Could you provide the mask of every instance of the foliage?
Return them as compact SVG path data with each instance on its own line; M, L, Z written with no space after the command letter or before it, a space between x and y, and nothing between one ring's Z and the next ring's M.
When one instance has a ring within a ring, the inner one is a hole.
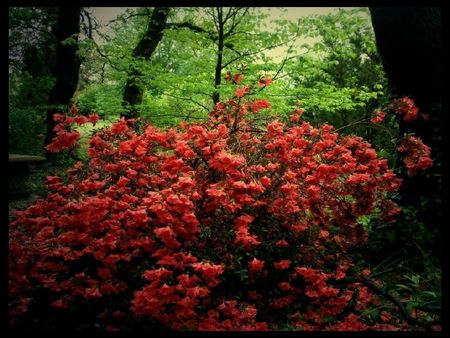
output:
M9 8L9 148L11 152L30 154L43 154L43 147L36 143L36 139L43 139L42 136L45 132L45 126L44 121L46 108L43 102L47 101L48 94L54 83L54 79L50 73L53 66L53 56L55 52L54 39L50 31L55 19L55 9L50 7L46 8L20 7L22 8Z
M47 177L49 193L26 210L16 212L16 217L10 225L10 312L17 326L28 317L41 320L39 313L48 315L51 308L60 316L73 316L89 307L88 325L114 330L129 327L139 317L147 318L158 327L193 330L256 330L277 329L280 322L304 330L346 330L391 329L404 325L393 313L388 319L364 315L368 309L378 306L380 301L365 285L351 279L361 271L343 253L367 241L367 233L357 218L378 211L379 218L388 223L399 210L389 197L389 193L397 191L400 181L370 145L358 136L339 136L328 123L316 128L300 120L301 110L296 110L288 123L273 119L263 129L250 123L252 117L271 105L266 101L245 99L253 90L247 86L237 88L234 98L216 105L209 122L201 124L183 124L177 129L160 130L150 125L134 126L137 121L123 119L95 135L90 141L88 167L80 161L62 177ZM48 149L54 151L73 148L77 132L70 129L72 123L96 122L98 117L56 115L58 134Z
M433 164L429 148L414 134L399 135L399 123L427 123L428 115L420 113L413 100L406 97L393 100L377 52L367 9L337 10L328 15L304 17L298 20L269 20L265 9L233 7L220 9L227 21L219 84L215 84L219 36L217 8L172 8L164 36L150 61L134 59L131 53L147 27L152 8L129 9L99 32L94 16L78 41L83 64L71 114L55 114L57 136L47 150L62 153L33 173L27 183L42 197L26 210L18 211L10 225L10 312L14 328L105 329L109 331L170 329L189 330L402 330L426 328L439 331L440 270L428 251L440 231L419 220L419 208L401 204L397 190L400 180L394 175L432 177L433 173L421 171ZM10 152L41 154L48 94L54 83L55 42L52 30L57 8L9 8L9 144ZM131 68L144 74L135 80L145 89L140 120L121 121L123 91ZM213 105L214 94L232 98ZM89 12L82 11L82 21L86 26ZM46 189L40 185L49 174ZM393 252L400 255L394 260L389 260ZM421 207L431 200L422 198Z
M377 107L384 105L385 95L386 79L377 53L374 36L367 11L367 9L340 10L328 15L306 18L301 24L305 26L309 36L313 42L309 43L312 52L300 56L298 62L294 64L290 68L294 82L298 88L298 92L304 108L313 114L314 121L319 122L327 121L334 124L338 127L349 123Z
M297 21L280 19L269 22L268 12L263 9L229 8L230 12L236 10L236 25L224 41L222 78L229 71L242 74L252 81L259 80L252 74L264 74L278 80L263 94L270 98L277 110L272 113L286 116L300 105L307 111L304 119L315 124L328 122L338 127L348 125L373 110L386 105L391 99L385 76L376 50L375 41L367 9L338 10L328 15L319 15L302 18ZM233 86L222 82L216 89L214 83L214 72L217 61L217 44L219 33L214 25L217 19L214 8L174 8L170 15L169 26L151 60L145 62L132 59L131 53L139 38L144 32L152 9L140 8L136 10L128 10L110 24L111 33L103 35L104 43L98 46L102 55L92 56L91 60L98 60L91 67L102 64L102 79L98 79L98 72L88 80L89 86L78 93L77 102L82 110L97 111L101 115L122 111L120 94L123 90L126 71L131 65L138 68L143 75L138 81L145 89L143 102L139 109L143 118L158 126L176 126L181 120L202 120L213 107L211 97L216 90L227 98L234 92ZM345 133L355 133L371 141L377 149L387 155L391 164L396 162L389 154L395 154L395 144L391 141L397 137L398 125L394 119L383 127L358 124L345 129ZM231 19L225 24L225 31L231 30ZM109 102L104 94L115 97ZM91 47L87 49L92 53L96 49ZM185 24L182 29L176 24Z
M174 126L184 119L194 119L205 118L208 112L213 108L212 95L215 90L221 95L230 96L234 89L221 83L217 88L214 82L214 74L217 61L217 46L219 34L215 25L215 8L174 8L170 14L170 21L162 39L150 61L132 59L132 50L144 33L151 10L147 8L128 11L116 19L110 26L112 33L104 37L106 41L98 46L103 56L96 56L105 64L104 79L99 85L99 78L92 77L89 83L98 83L98 91L104 86L123 88L123 80L127 75L127 69L138 68L143 75L138 81L146 89L144 99L140 108L141 114L145 119L159 126ZM230 16L224 26L225 34L224 40L223 63L224 69L242 72L251 76L256 72L275 72L279 66L264 53L280 45L285 45L298 34L294 23L286 20L278 20L276 28L272 31L261 25L262 20L266 19L269 15L262 10L254 8L232 8L224 9L224 16ZM83 109L97 111L101 116L104 112L93 102L85 99L85 92L81 90L78 97L82 100L76 103Z

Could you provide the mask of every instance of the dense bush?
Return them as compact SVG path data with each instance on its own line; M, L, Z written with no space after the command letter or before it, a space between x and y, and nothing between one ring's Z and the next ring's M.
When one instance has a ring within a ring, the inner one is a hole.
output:
M207 124L181 124L180 128L163 131L149 125L122 120L95 135L90 141L88 165L78 162L65 177L48 177L49 194L24 211L18 211L10 227L10 313L16 326L25 325L27 318L40 322L50 311L73 319L50 324L77 327L73 318L84 318L84 325L112 330L141 327L204 330L253 330L282 329L286 326L307 330L375 330L407 328L407 324L394 315L383 312L378 317L368 317L367 310L380 305L380 299L358 280L370 272L354 265L346 252L367 241L367 233L358 220L365 215L375 215L387 223L400 211L388 195L398 189L400 180L367 142L356 136L340 136L328 123L316 128L301 120L302 109L295 110L290 121L271 120L263 130L253 126L247 117L271 106L266 100L245 100L252 88L237 88L234 99L217 104ZM78 136L67 128L72 123L96 122L97 117L70 117L58 115L58 137L47 149L57 151L74 147Z

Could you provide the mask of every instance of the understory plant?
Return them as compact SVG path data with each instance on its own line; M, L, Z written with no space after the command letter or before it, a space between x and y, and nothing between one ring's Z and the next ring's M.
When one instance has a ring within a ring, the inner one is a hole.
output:
M24 324L43 326L44 318L71 318L45 324L58 328L93 328L110 330L153 329L198 330L278 330L288 327L298 330L406 330L411 326L395 312L369 316L370 309L379 307L381 300L365 282L371 271L354 265L348 251L367 242L367 232L357 219L370 215L384 222L392 222L400 210L390 196L398 190L401 181L369 143L356 136L340 136L329 123L315 127L301 119L302 109L295 110L288 121L281 121L275 116L262 126L251 123L260 111L272 108L268 101L251 99L253 89L249 86L238 87L233 98L216 104L209 121L201 124L182 123L179 127L163 130L136 120L120 120L90 138L87 163L79 162L64 175L47 177L48 194L25 210L17 212L10 226L9 263L10 324L17 327ZM57 136L47 149L51 151L72 150L80 136L69 127L74 123L96 123L98 116L79 116L74 109L71 115L57 114ZM429 153L419 139L409 136L400 150L408 155L411 174L430 165ZM270 84L270 79L260 79L257 91ZM373 123L381 123L384 116L378 112Z

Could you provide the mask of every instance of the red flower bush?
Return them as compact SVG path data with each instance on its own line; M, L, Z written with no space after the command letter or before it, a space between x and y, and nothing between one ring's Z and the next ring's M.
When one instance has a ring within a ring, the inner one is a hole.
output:
M356 136L340 136L328 123L317 128L299 120L300 110L293 113L296 118L287 123L274 119L258 132L247 121L246 116L269 106L267 101L232 100L217 104L208 123L187 125L163 131L147 124L141 133L132 127L135 121L120 120L90 139L88 166L80 162L68 171L67 177L47 177L48 195L23 211L18 211L10 225L9 270L10 313L14 320L40 306L49 306L59 311L67 311L87 304L105 329L113 331L139 318L173 329L212 330L257 330L278 329L281 322L305 330L362 330L389 327L385 316L377 322L364 316L365 309L379 305L378 298L358 282L343 283L346 277L358 271L345 255L346 251L367 241L367 233L357 220L361 216L378 213L387 221L400 211L388 196L399 188L400 181L368 143ZM64 149L73 143L55 140L50 149ZM37 298L35 289L45 290L47 297ZM63 130L69 118L57 116ZM241 90L236 96L244 96L249 90Z

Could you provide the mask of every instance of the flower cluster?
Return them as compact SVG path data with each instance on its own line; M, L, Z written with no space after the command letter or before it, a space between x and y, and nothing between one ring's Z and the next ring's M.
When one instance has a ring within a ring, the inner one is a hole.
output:
M80 125L87 123L91 123L95 124L99 119L99 116L96 114L92 114L88 116L78 115L78 110L76 106L72 104L70 111L73 116L68 116L64 114L58 113L54 114L54 120L59 123L53 129L56 135L50 144L45 147L50 152L56 153L65 150L73 149L77 144L80 138L79 132L75 130L70 130L71 125L75 124Z
M244 75L240 73L234 73L234 74L230 71L228 71L226 77L225 75L225 80L226 82L231 80L234 84L239 84L244 79Z
M419 117L426 121L428 120L428 114L421 114L413 99L406 97L401 97L403 98L396 99L392 101L389 107L394 110L395 114L399 115L406 122L410 122L415 120L419 118Z
M403 157L403 161L407 169L407 174L411 176L430 167L434 163L430 156L430 148L423 143L421 139L412 135L406 135L400 142L400 146L396 149ZM406 122L410 122L416 120L420 117L424 121L428 121L428 114L419 114L419 109L411 98L403 97L404 98L395 99L389 104L387 112L381 111L375 111L370 121L371 123L378 124L384 121L388 113L395 114L401 117Z
M411 176L422 170L424 170L433 165L433 161L430 156L430 148L422 142L420 138L410 135L406 135L402 140L400 145L397 150L403 155L403 160L407 169L407 174Z
M376 111L378 112L375 112L373 117L372 117L370 121L375 124L379 124L379 123L383 122L386 116L386 112L380 111Z
M245 117L271 105L265 100L239 102L233 99L217 104L208 123L187 125L163 131L147 124L140 133L133 126L134 121L121 120L97 134L89 141L89 165L79 162L63 177L47 177L48 195L23 211L18 211L10 224L9 271L10 312L14 319L45 304L60 311L75 309L81 304L95 304L89 312L109 330L116 330L124 323L141 317L172 329L207 330L256 330L279 329L279 323L287 323L304 330L358 330L376 328L377 323L367 322L363 311L379 304L377 298L358 282L338 283L354 271L353 263L343 256L347 250L366 241L368 235L357 219L376 211L386 218L394 216L398 209L388 196L399 188L400 181L368 143L356 136L340 136L328 123L317 128L299 119L303 111L297 110L288 123L273 118L262 132L255 133ZM36 286L46 291L47 297L38 299L34 292ZM59 122L66 125L71 118L56 116ZM55 139L56 149L65 149Z

